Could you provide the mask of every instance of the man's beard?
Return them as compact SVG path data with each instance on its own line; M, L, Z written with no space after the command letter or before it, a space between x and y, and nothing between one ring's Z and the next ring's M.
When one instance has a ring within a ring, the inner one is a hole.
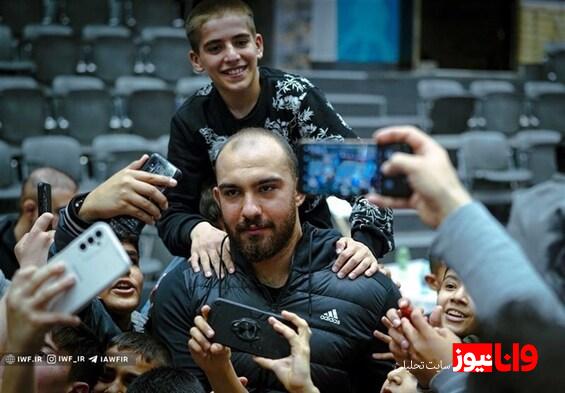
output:
M290 242L296 221L296 211L293 205L289 215L280 225L275 225L271 220L252 219L248 219L236 225L235 229L225 226L233 246L238 249L248 262L253 263L258 263L268 259L275 255L285 247ZM244 233L251 225L262 228L269 228L273 233L269 235L254 236L244 235Z

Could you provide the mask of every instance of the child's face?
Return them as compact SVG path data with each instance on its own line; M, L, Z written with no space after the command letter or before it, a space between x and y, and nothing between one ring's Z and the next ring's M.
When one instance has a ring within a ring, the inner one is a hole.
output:
M257 66L258 59L262 58L263 50L263 41L260 33L253 36L246 22L246 16L235 14L227 14L222 17L211 19L200 27L200 41L198 52L191 50L190 59L194 68L198 72L207 72L220 93L227 93L244 92L249 89L255 88L258 95L259 83L259 78Z
M453 270L448 269L442 282L438 293L437 304L443 307L442 319L443 325L460 337L464 337L470 334L475 334L477 329L477 321L475 317L475 307L474 303L468 294L459 278Z
M109 310L113 313L121 315L125 314L129 315L138 307L140 300L143 283L143 275L139 266L139 256L137 250L133 244L123 242L122 245L132 261L132 266L130 267L129 274L122 277L114 282L112 286L103 291L99 296Z
M109 348L106 352L107 357L122 355L126 354L130 360L134 356L136 360L135 364L106 363L103 374L99 379L93 390L94 393L126 392L129 384L138 376L156 367L153 363L147 361L139 354L129 351L119 351L115 346Z
M382 387L380 393L411 393L416 391L417 387L417 380L415 376L410 373L405 367L400 367L393 370L388 373L387 378Z

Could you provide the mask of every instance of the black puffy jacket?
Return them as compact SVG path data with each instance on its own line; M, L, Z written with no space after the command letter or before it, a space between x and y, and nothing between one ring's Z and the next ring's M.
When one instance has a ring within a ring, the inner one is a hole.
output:
M307 321L312 329L311 346L312 379L321 392L377 392L392 367L392 363L375 361L371 357L371 353L388 351L387 347L371 335L375 328L385 331L379 320L389 308L395 307L400 295L393 281L379 272L370 278L360 277L354 280L340 279L331 270L335 257L335 243L341 236L337 231L317 229L308 224L304 224L302 237L296 249L289 278L285 286L274 300L267 288L257 280L241 255L234 255L237 270L222 281L193 272L188 263L181 264L165 276L157 289L151 317L153 334L167 345L172 353L175 366L185 368L197 375L203 383L207 383L205 376L191 358L187 344L194 318L203 305L210 304L219 296L235 301L264 310L277 313L286 310L296 313ZM249 354L233 351L232 360L237 374L249 378L249 391L285 391L274 374L257 366Z

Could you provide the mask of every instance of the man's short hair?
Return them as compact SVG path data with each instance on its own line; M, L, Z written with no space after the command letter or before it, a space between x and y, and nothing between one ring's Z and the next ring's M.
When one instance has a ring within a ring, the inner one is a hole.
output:
M125 332L112 338L109 343L108 348L116 347L118 351L131 351L137 354L141 355L142 359L158 367L165 366L169 366L172 362L170 354L166 347L164 346L154 338L144 333L132 332Z
M85 360L93 356L103 354L103 346L95 334L85 325L82 324L77 327L57 326L51 330L51 338L58 351L68 355L72 355L73 359L77 359L78 356L83 356ZM88 361L81 361L73 362L70 369L68 379L69 382L86 382L92 390L96 384L98 377L102 371L102 364Z
M181 369L169 367L157 367L137 377L128 387L128 393L158 393L162 392L173 393L205 393L204 389L196 377L187 371Z
M294 180L298 179L298 161L295 153L287 140L277 133L261 128L244 128L228 138L221 146L217 155L215 164L224 150L227 148L236 149L241 145L248 145L256 142L259 138L264 137L275 141L278 146L280 146L283 151L290 172Z
M139 242L140 236L137 234L124 229L124 227L120 225L116 225L112 219L108 223L118 239L122 243L127 243L133 245L139 254Z
M56 169L49 167L41 167L43 168L38 168L31 172L27 178L22 183L20 199L20 207L25 199L31 199L37 202L37 185L42 182L49 183L51 186L52 191L61 190L70 191L74 193L78 191L78 185L70 176Z
M210 20L221 17L227 14L239 14L247 17L247 23L250 33L255 37L256 31L253 12L249 6L243 0L204 0L197 4L188 15L185 24L186 34L190 43L192 50L198 53L201 38L200 34L202 26Z

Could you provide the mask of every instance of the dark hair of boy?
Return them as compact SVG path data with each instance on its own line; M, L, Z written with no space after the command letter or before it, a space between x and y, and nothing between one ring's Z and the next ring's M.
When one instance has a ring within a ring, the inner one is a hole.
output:
M118 351L131 351L142 356L145 361L159 367L164 366L169 366L172 362L171 356L167 348L164 346L154 338L146 334L135 332L126 332L113 337L110 342L107 348L116 347Z
M158 367L147 372L136 378L128 387L128 393L158 393L162 392L173 393L205 393L204 389L196 377L187 371L181 369L170 367Z
M192 10L187 17L185 24L186 34L190 43L192 50L198 52L200 41L200 30L203 25L211 19L220 17L226 14L239 14L247 16L247 25L253 37L256 33L253 12L249 6L244 2L240 0L205 0L198 3Z
M86 325L82 324L77 327L57 326L51 330L51 337L53 342L59 351L67 355L72 355L73 359L77 359L78 356L83 356L86 361L81 361L73 362L70 369L68 380L71 382L78 381L87 383L91 389L95 386L98 378L102 371L102 364L89 361L88 359L93 356L100 355L103 353L103 345L92 331Z

